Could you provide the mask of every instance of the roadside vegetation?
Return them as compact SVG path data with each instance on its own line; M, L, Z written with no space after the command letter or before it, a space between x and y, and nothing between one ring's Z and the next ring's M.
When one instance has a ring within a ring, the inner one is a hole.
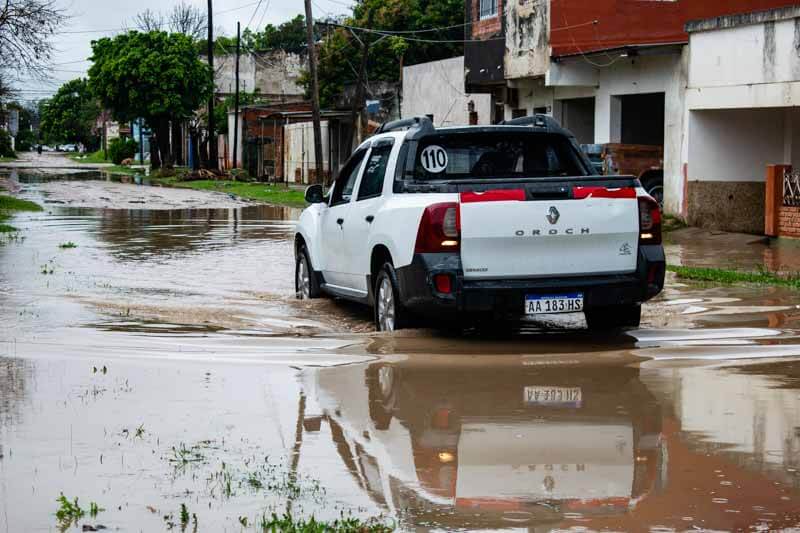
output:
M35 203L10 196L4 195L0 195L0 233L9 233L17 231L14 227L3 223L11 217L14 212L23 211L29 211L31 212L42 211L42 207Z
M223 192L244 198L279 205L291 207L305 207L304 192L284 186L253 182L243 182L231 180L203 180L181 181L180 177L170 177L166 178L151 178L151 183L157 185L207 191Z
M800 275L784 276L764 270L751 272L714 268L677 266L669 265L667 270L676 274L678 278L695 281L723 284L737 284L746 283L766 285L783 286L795 289L800 289Z
M94 152L86 154L81 154L77 153L71 154L67 157L78 163L95 164L100 164L111 163L111 161L105 158L105 151L101 149Z
M269 518L264 516L259 525L259 529L264 532L275 533L279 532L285 533L387 533L395 529L376 521L370 521L364 522L354 518L343 519L332 522L318 522L313 517L308 520L294 518L289 512L281 516L273 515ZM246 527L246 521L242 524Z

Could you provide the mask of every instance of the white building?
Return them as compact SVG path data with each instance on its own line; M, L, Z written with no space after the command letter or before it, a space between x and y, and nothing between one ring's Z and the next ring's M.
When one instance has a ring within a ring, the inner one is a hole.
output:
M403 67L403 99L401 109L401 118L428 115L432 116L434 124L439 127L448 126L491 123L491 94L469 94L464 92L464 56Z
M682 159L686 164L685 182L672 184L684 192L686 213L690 224L761 234L764 229L765 177L767 164L800 164L800 6L764 11L695 21L686 25L690 35L688 85L684 118Z

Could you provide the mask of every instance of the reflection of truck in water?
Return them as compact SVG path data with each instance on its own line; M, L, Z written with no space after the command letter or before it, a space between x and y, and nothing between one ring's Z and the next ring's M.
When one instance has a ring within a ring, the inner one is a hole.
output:
M555 523L578 513L584 516L608 516L627 512L662 483L666 469L662 449L660 407L638 377L637 368L551 368L515 366L508 368L434 369L403 364L376 363L366 367L343 367L320 370L316 381L307 388L316 390L316 399L330 425L337 450L353 477L375 502L407 516L408 520L437 527L495 528Z
M657 145L648 145L613 143L606 144L586 144L580 145L598 172L604 175L631 175L637 177L645 190L663 206L663 146Z

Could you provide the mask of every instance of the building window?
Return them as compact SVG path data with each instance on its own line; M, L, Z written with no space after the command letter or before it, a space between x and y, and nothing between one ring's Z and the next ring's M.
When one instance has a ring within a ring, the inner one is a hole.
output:
M479 13L480 19L484 19L496 16L498 13L498 0L480 0Z

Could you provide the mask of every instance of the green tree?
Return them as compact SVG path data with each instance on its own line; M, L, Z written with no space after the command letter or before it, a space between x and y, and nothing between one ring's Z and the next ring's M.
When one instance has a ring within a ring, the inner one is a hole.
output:
M92 43L93 54L91 59L93 64L89 70L89 86L105 107L111 110L116 120L128 122L141 117L155 133L162 166L171 167L173 160L170 148L170 122L188 119L208 99L213 87L212 76L208 66L197 56L192 38L182 34L153 31L146 33L131 31L112 38L103 38Z
M80 78L64 83L52 98L43 101L40 106L41 121L40 130L46 143L81 143L87 146L94 146L97 137L93 132L94 123L101 111L97 98L92 94L87 79Z
M361 28L368 27L379 32L415 32L396 34L388 38L383 34L354 30L361 40L372 43L367 70L369 80L399 81L401 66L443 59L463 54L464 24L464 0L363 0L354 4L352 16L345 19L342 24ZM362 49L359 43L347 29L330 27L319 50L319 69L320 97L323 106L330 106L346 84L356 82ZM308 89L309 81L306 75L302 81ZM373 21L369 25L370 12Z
M249 47L253 50L257 51L282 50L289 52L297 53L304 52L307 48L305 17L302 15L297 15L296 17L277 26L269 24L260 32L251 33L247 32L243 37L243 43L247 42Z

